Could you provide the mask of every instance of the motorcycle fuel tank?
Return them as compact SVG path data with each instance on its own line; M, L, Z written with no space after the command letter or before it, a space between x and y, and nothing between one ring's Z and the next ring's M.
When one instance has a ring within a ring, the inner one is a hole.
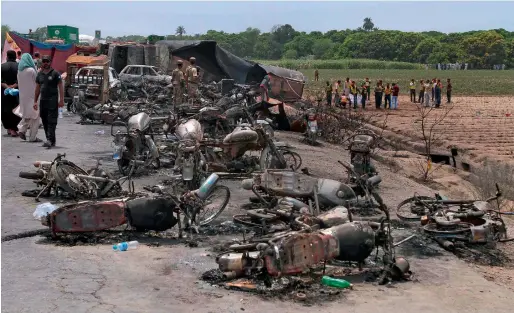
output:
M133 131L138 130L142 132L146 131L149 127L151 122L151 119L149 115L143 112L137 114L130 117L128 121L128 128L129 132Z
M203 138L203 133L201 125L196 119L191 119L177 126L176 131L175 133L179 140L188 140L201 141Z
M349 202L356 201L357 197L355 193L351 187L338 181L329 179L318 179L317 184L318 196L320 204L324 206L330 206L332 207L336 206L345 205Z
M320 231L321 233L335 237L337 239L339 246L339 253L336 259L344 261L353 261L357 262L364 261L372 252L375 246L375 235L373 229L368 224L361 222L352 222L339 225Z
M224 144L250 143L256 142L258 140L258 136L257 132L248 127L240 126L234 129L234 131L226 136L223 141Z

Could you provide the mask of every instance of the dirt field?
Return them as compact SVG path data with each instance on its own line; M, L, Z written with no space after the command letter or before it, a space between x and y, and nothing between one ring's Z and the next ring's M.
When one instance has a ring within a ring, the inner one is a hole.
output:
M513 103L514 97L454 97L453 102L453 108L441 125L436 127L435 131L442 135L442 141L439 146L445 150L451 145L456 147L478 162L488 158L504 162L514 162L514 108ZM403 136L421 139L421 116L416 105L412 104L407 96L401 96L399 102L399 109L395 112L380 110L376 110L370 105L371 114L377 116L375 125L381 125L379 121L383 120L385 114L389 114L386 129L393 131ZM431 125L433 118L443 113L448 105L443 101L443 109L432 111L427 119L429 127Z
M455 312L512 312L510 301L514 296L512 259L514 255L512 244L502 244L496 254L460 259L421 237L400 246L397 253L408 258L414 275L412 281L383 286L364 282L361 276L347 277L355 283L355 289L342 292L329 302L320 301L310 305L283 297L268 297L216 287L199 279L202 272L216 267L210 247L215 243L240 237L240 234L227 234L198 238L200 247L190 247L174 239L164 239L156 237L138 238L143 244L138 250L117 254L111 251L110 243L124 237L107 238L98 244L81 241L66 244L51 242L41 236L2 242L2 312L31 313L62 312L89 313L112 312L120 313L137 312L261 312L265 311L306 312L321 310L328 313L346 311L367 313L400 311L442 313ZM35 206L33 199L19 196L23 190L34 188L32 182L17 178L17 173L35 159L48 159L54 157L57 152L66 152L69 159L81 165L93 165L95 158L102 158L105 168L114 169L114 164L109 161L111 136L93 136L95 131L108 128L104 126L83 126L74 124L74 118L59 119L57 149L48 151L13 138L2 137L2 235L9 235L28 230L38 229L42 226L31 217ZM326 144L322 147L312 147L300 144L298 135L278 133L278 137L295 146L312 174L341 180L347 175L337 164L338 159L348 159L347 153L342 147ZM379 191L389 207L393 208L402 200L416 192L431 196L435 191L390 170L388 164L378 164L378 169L384 178ZM217 222L222 223L241 211L240 207L250 194L235 181L222 181L233 191L229 206ZM416 231L399 225L393 229L395 241L401 240ZM137 186L156 183L163 177L151 176L137 179ZM513 236L514 226L509 225L510 234Z

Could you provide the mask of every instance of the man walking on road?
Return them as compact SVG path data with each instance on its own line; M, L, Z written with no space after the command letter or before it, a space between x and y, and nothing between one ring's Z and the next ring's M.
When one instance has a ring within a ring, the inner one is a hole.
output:
M38 74L36 78L36 84L34 110L38 111L38 99L40 104L40 115L44 128L47 141L42 146L49 148L56 146L56 129L58 117L58 108L62 108L64 105L64 92L61 75L50 66L51 60L49 56L42 56L42 69Z
M183 103L183 97L184 93L185 81L184 74L182 70L183 63L180 59L177 62L177 68L173 69L172 74L171 73L172 79L174 98L174 103L175 105L179 105Z

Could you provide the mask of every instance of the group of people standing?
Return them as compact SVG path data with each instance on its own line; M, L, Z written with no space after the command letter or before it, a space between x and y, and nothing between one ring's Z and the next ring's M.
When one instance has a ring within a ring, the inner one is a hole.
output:
M398 100L400 89L398 83L388 83L384 84L382 80L379 80L373 90L371 90L371 83L368 77L360 86L354 81L347 77L343 84L340 79L333 85L327 80L325 90L327 104L330 106L339 106L346 108L347 104L355 109L360 105L365 110L366 104L370 102L373 93L376 109L389 109L396 110L398 107ZM426 81L420 80L419 85L419 98L416 100L416 89L418 88L414 79L412 79L409 86L410 96L412 103L424 103L426 107L432 105L439 109L441 103L442 91L444 87L439 79L427 80ZM451 102L452 87L451 80L447 79L446 91L447 97L447 103Z
M186 88L188 95L189 99L194 99L196 96L198 91L199 75L199 69L196 65L196 58L192 57L189 59L190 65L186 69L184 73L182 69L183 67L183 61L178 59L177 63L177 67L172 72L172 80L174 96L174 100L175 104L182 104L184 99L183 98Z
M40 124L42 122L47 141L42 146L49 148L54 147L56 143L56 137L55 133L58 119L58 108L64 106L64 88L61 82L61 75L51 67L51 58L47 56L39 57L39 53L35 53L33 58L29 53L22 54L18 59L16 51L11 50L7 52L7 61L1 66L2 76L1 82L2 88L2 124L7 131L8 135L32 142L41 142L37 135ZM29 133L27 139L27 130Z
M364 110L366 108L366 104L370 102L371 96L371 82L368 77L359 87L354 81L347 77L343 84L339 79L333 87L328 80L326 83L326 94L327 104L330 105L341 106L345 109L347 104L357 110L359 103ZM382 100L384 100L384 108L396 110L398 106L398 98L400 90L398 84L394 83L390 84L388 83L384 86L382 80L379 80L373 90L373 92L375 99L375 105L377 109L382 109Z
M414 79L412 79L409 85L410 93L410 99L412 103L424 103L425 107L433 106L436 108L440 107L442 99L442 92L444 87L440 79L433 78L432 80L419 80L419 86L416 86L416 83ZM447 79L446 89L447 103L451 103L452 90L452 86L451 79ZM416 89L419 88L419 96L416 102Z

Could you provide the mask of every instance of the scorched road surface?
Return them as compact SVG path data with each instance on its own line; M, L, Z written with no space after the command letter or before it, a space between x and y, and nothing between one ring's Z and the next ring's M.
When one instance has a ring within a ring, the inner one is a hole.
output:
M51 243L43 244L40 236L2 242L2 312L52 313L149 312L157 313L184 312L310 312L317 309L326 312L459 312L512 312L511 301L514 297L514 291L487 280L470 265L440 250L432 256L413 253L408 255L415 281L396 284L389 288L368 283L357 284L336 302L323 303L317 308L310 308L294 302L264 299L255 295L214 287L197 279L201 273L216 266L212 256L203 248L190 248L182 244L170 244L153 247L141 245L139 249L123 253L113 253L110 245L90 245L58 246ZM58 152L67 154L67 158L81 166L93 166L97 157L104 159L104 168L115 169L109 158L111 154L109 130L108 126L83 126L75 124L76 117L59 119L57 149L47 150L36 144L27 143L15 138L2 137L2 236L43 227L32 216L35 206L34 199L21 197L21 191L34 188L31 181L18 178L18 171L31 169L31 164L35 159L52 160ZM349 158L343 148L327 145L315 148L299 144L297 134L279 134L280 138L287 140L297 147L311 173L334 178L342 178L346 175L336 160ZM381 193L391 208L415 191L430 195L430 190L407 179L396 175L379 166L383 177ZM222 182L231 188L233 198L222 219L235 213L248 195L236 182ZM139 179L138 185L157 182L157 177ZM95 132L104 129L105 135L96 137Z

